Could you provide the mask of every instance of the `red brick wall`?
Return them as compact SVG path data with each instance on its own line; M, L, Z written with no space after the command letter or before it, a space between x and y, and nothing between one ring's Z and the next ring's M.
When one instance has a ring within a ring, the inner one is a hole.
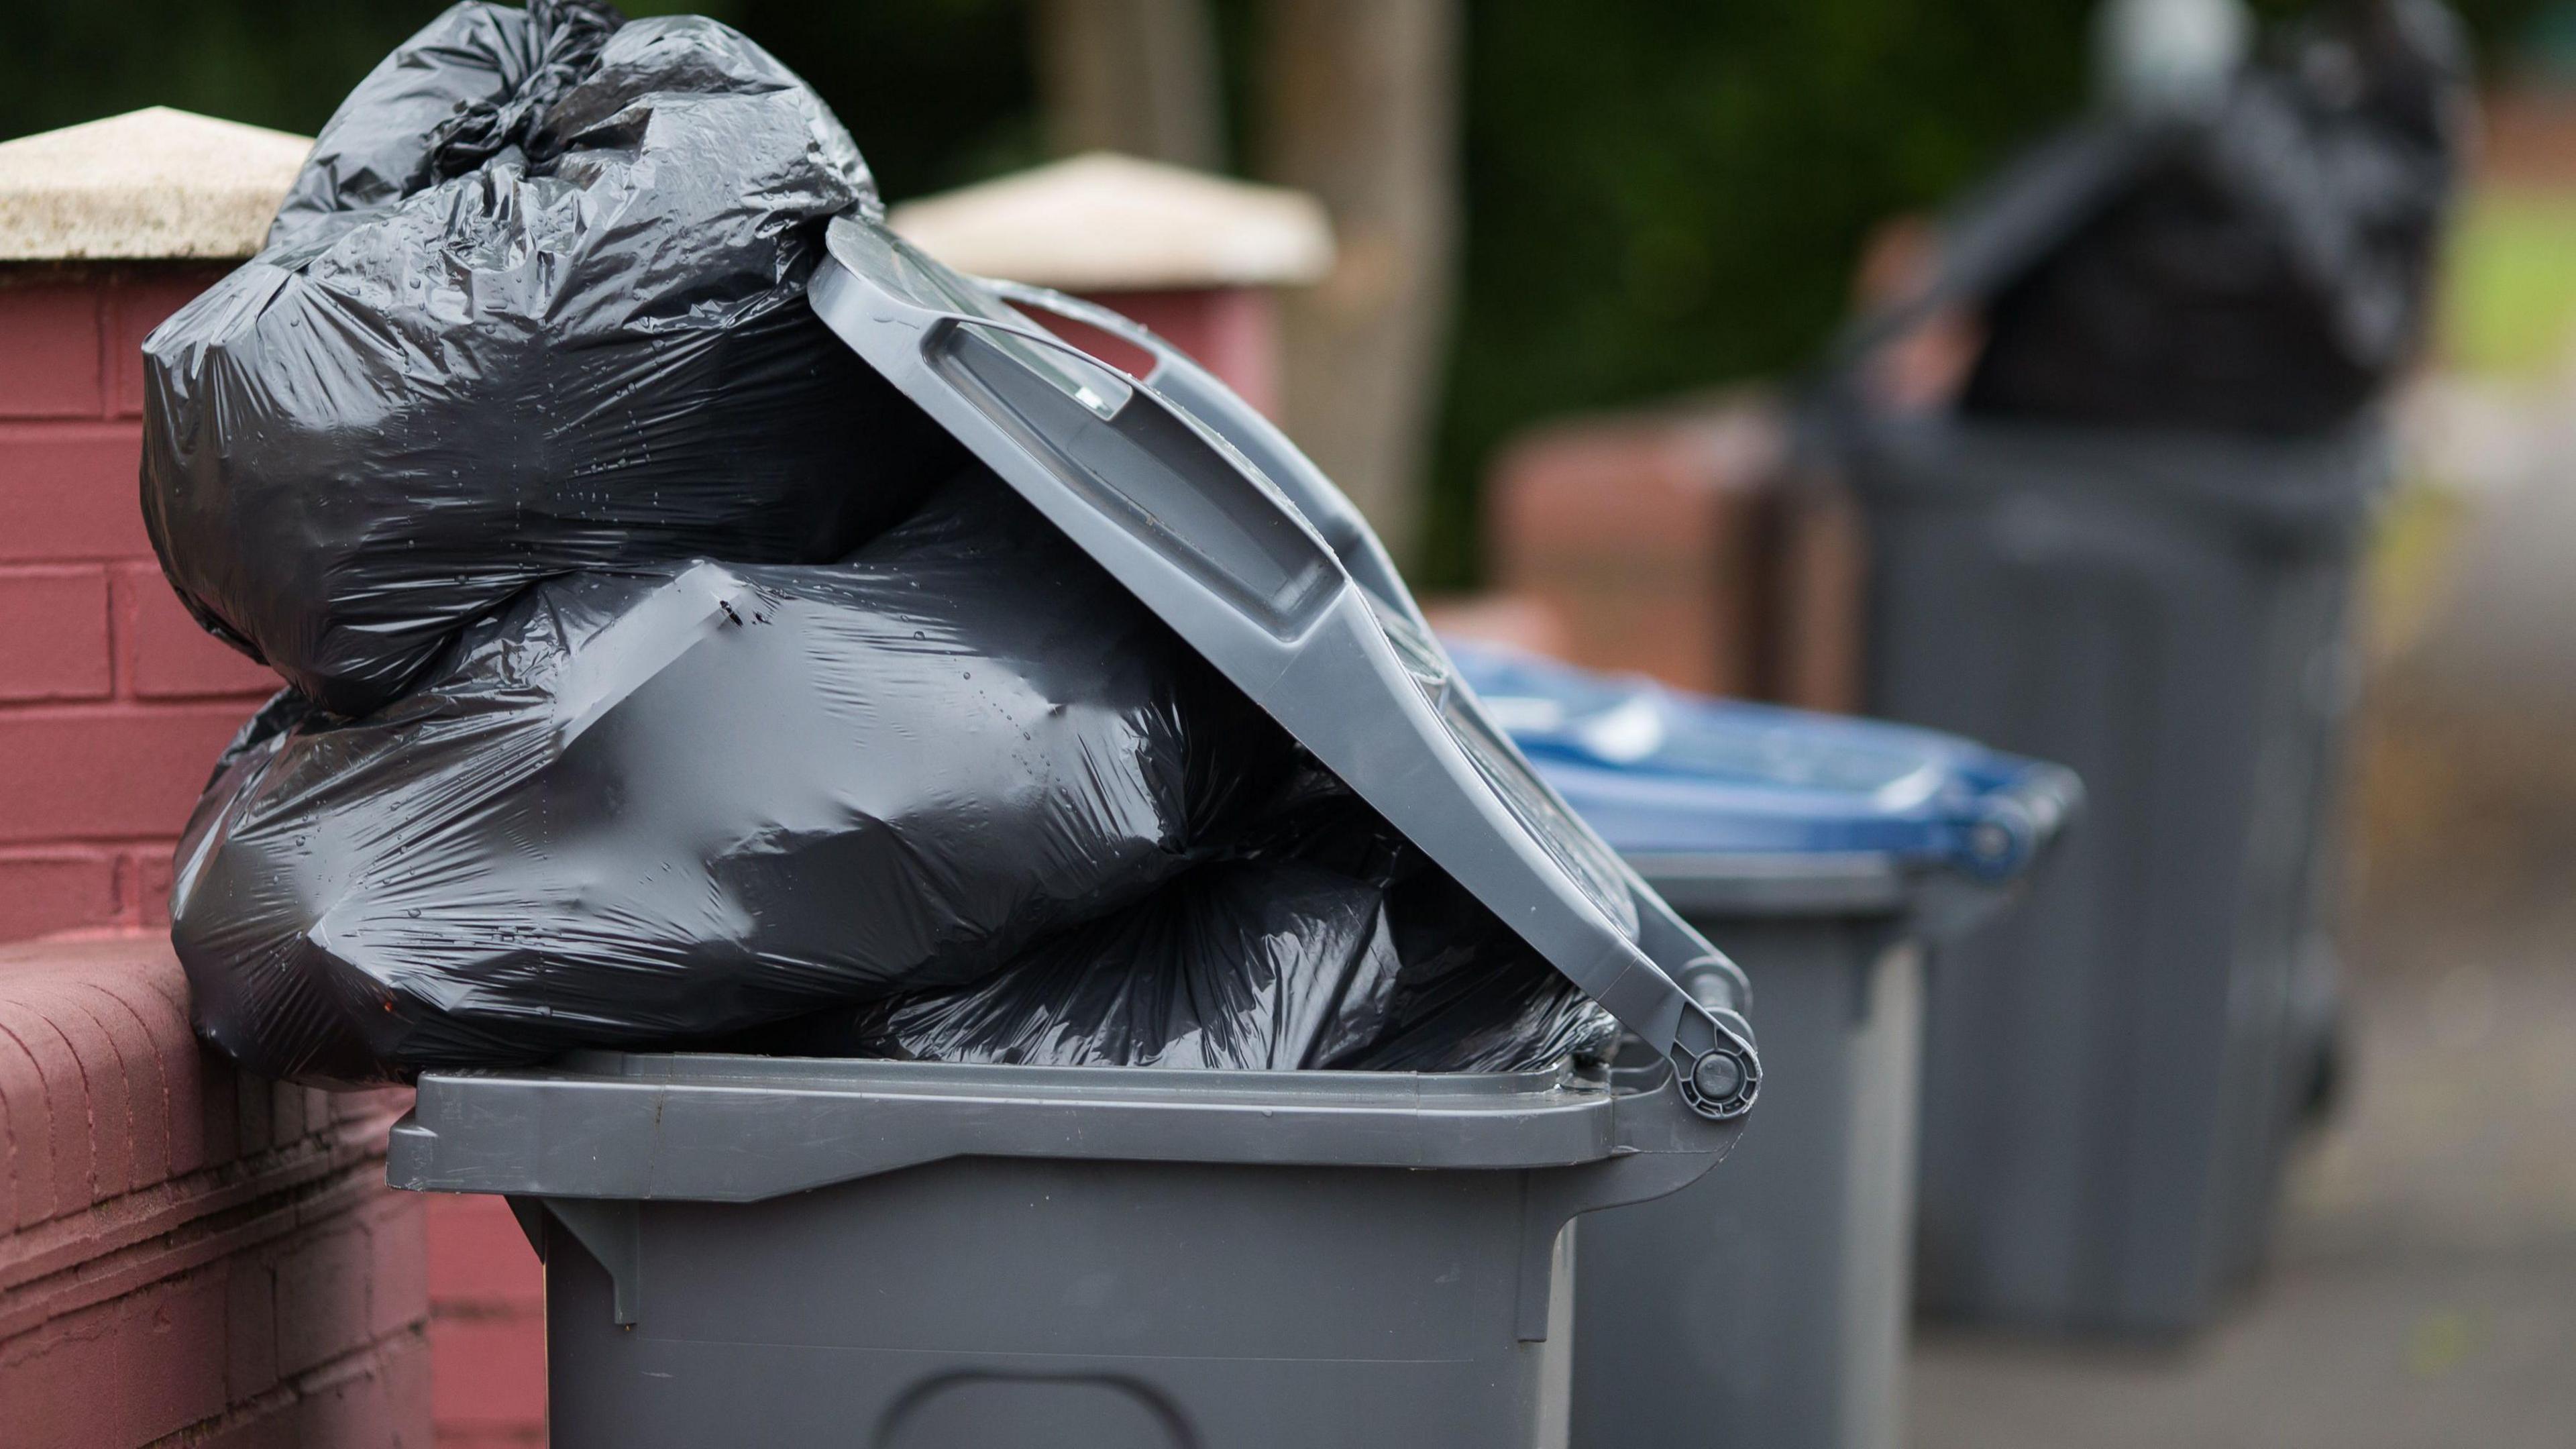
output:
M1857 707L1860 532L1850 504L1822 480L1801 478L1790 469L1786 418L1771 399L1752 395L1701 408L1617 414L1550 425L1507 448L1487 489L1489 563L1502 595L1553 631L1568 659L1594 667L1645 673L1685 688L1832 711Z
M0 1444L12 1449L116 1449L222 1445L227 1449L378 1449L427 1445L430 1397L421 1198L382 1186L384 1131L407 1094L331 1095L245 1078L199 1047L189 1030L184 979L163 940L137 932L0 947Z
M159 924L165 917L170 850L219 748L276 679L202 633L163 583L140 523L137 483L142 395L140 339L216 274L200 268L130 266L98 269L0 268L0 941L86 927Z
M198 630L159 577L138 509L142 336L218 273L202 267L124 265L83 268L0 266L0 943L0 1003L0 1447L110 1449L166 1444L356 1449L428 1445L431 1402L423 1199L382 1187L382 1143L400 1094L333 1096L242 1077L197 1046L188 1023L184 980L163 938L172 848L220 747L276 680Z
M1192 289L1169 291L1136 291L1093 294L1087 299L1134 319L1206 367L1266 416L1277 417L1279 397L1279 326L1274 296L1259 289ZM1047 324L1114 365L1135 374L1144 360L1140 354L1130 358L1129 347L1087 328L1048 317Z
M427 1199L427 1241L431 1302L430 1339L435 1367L433 1413L438 1449L525 1449L546 1444L546 1394L542 1268L502 1198L439 1194Z

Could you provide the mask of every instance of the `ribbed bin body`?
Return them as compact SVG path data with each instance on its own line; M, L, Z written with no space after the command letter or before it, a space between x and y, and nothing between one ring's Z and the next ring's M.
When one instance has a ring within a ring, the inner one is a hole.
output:
M1017 1068L678 1056L597 1057L547 1071L431 1075L396 1138L389 1176L399 1187L506 1192L547 1260L551 1443L559 1449L846 1445L888 1449L1132 1449L1341 1445L1411 1449L1565 1445L1573 1312L1569 1222L1576 1214L1672 1191L1704 1173L1736 1133L1685 1108L1668 1079L1634 1092L1570 1074L1475 1076Z
M897 1449L1242 1446L1562 1444L1566 1334L1521 1343L1512 1331L1523 1174L961 1159L755 1205L650 1204L640 1214L644 1315L631 1329L612 1322L608 1276L586 1253L548 1250L549 1371L557 1449L849 1444Z
M1719 909L1694 908L1689 892L1705 883L1659 881L1659 887L1748 972L1762 1013L1767 1081L1763 1120L1730 1159L1728 1170L1665 1198L1592 1216L1579 1224L1574 1443L1578 1445L1763 1446L1767 1449L1893 1449L1900 1437L1925 955L1895 900L1867 897L1770 909L1743 900Z
M1786 1449L1892 1449L1898 1443L1911 1259L1926 955L1997 911L2081 807L2080 782L2053 764L2001 755L1967 739L1886 724L1686 695L1640 679L1594 674L1533 657L1467 649L1459 666L1567 803L1591 821L1665 901L1741 966L1766 1026L1766 1114L1723 1177L1585 1219L1579 1233L1574 1399L1575 1444ZM1724 976L1683 969L1684 988L1727 987Z
M1851 454L1872 527L1872 710L2069 764L2086 781L2089 818L2008 922L1948 958L1930 996L1923 1136L1921 1300L1934 1313L2027 1327L2157 1334L2191 1329L2260 1261L2286 1147L2324 1050L2332 993L2320 908L2347 684L2346 606L2367 505L2385 471L2377 429L2284 443L1941 423L1885 430Z

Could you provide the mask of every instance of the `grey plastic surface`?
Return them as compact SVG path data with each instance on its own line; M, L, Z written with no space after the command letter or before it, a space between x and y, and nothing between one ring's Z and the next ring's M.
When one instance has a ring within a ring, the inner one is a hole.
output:
M1318 532L1357 584L1426 633L1430 627L1377 536L1345 494L1272 423L1241 400L1221 380L1154 333L1118 313L1053 290L1000 280L984 281L998 297L1021 310L1048 313L1106 332L1153 356L1156 366L1142 380L1218 433L1275 486Z
M1904 1342L1908 1318L1918 1064L1922 1031L1923 951L1902 918L1871 904L1841 913L1794 900L1691 915L1699 928L1723 937L1753 980L1771 1074L1763 1111L1723 1171L1657 1200L1589 1216L1578 1226L1573 1443L1588 1446L1656 1445L1666 1449L1893 1449L1899 1440Z
M1712 1117L1740 1115L1758 1094L1759 1063L1737 999L1696 1000L1675 983L1687 971L1735 978L1723 956L1682 922L1534 774L1474 700L1379 552L1343 553L1309 521L1309 510L1351 540L1369 537L1350 507L1293 447L1212 378L1155 344L1155 381L1140 380L1092 358L1016 312L993 285L951 272L868 219L847 214L834 221L809 293L817 314L864 359L974 452L1453 877L1631 1031L1673 1062L1686 1099ZM1722 1099L1708 1100L1696 1083L1738 1083Z
M547 1263L551 1442L561 1449L726 1445L1245 1446L1563 1445L1572 1268L1562 1229L1576 1215L1676 1191L1708 1171L1741 1129L1691 1111L1661 1070L1638 1092L1570 1074L1213 1073L597 1054L542 1071L429 1074L394 1137L387 1177L399 1188L509 1192Z
M1820 852L1732 855L1693 853L1664 854L1632 852L1625 857L1673 907L1705 932L1707 919L1734 914L1889 914L1903 910L1911 896L1912 874L1883 852Z
M1763 1117L1726 1169L1668 1197L1587 1218L1580 1227L1574 1442L1587 1445L1764 1446L1768 1449L1894 1449L1899 1442L1913 1247L1915 1164L1927 944L1949 939L2013 894L1938 871L1910 871L1883 853L1630 855L1631 864L1701 930L1729 942L1761 1005L1771 1077Z
M2001 881L1976 878L1936 864L1909 863L1879 851L1789 853L1629 852L1625 858L1663 899L1701 931L1742 919L1826 918L1881 919L1929 942L1945 941L1969 932L2017 899L2026 883L2020 875ZM2068 818L2062 810L2033 814L2034 862L2054 850Z
M552 1067L425 1074L389 1148L388 1181L399 1189L748 1203L960 1156L1192 1161L1213 1164L1475 1169L1552 1167L1597 1161L1628 1151L1677 1150L1678 1138L1628 1140L1655 1120L1645 1098L1618 1099L1605 1087L1563 1072L1475 1075L1037 1067L687 1054L575 1053Z
M1848 475L1864 496L1871 525L1871 709L2071 765L2086 782L2089 818L1998 930L1947 951L1930 997L1923 1155L1921 1301L1934 1312L2040 1328L2172 1333L2198 1324L2262 1256L2284 1152L2315 1064L2314 953L2337 753L2350 682L2343 619L2362 525L2387 463L2376 424L2310 442L2271 442L1931 421L1878 424L1844 438Z

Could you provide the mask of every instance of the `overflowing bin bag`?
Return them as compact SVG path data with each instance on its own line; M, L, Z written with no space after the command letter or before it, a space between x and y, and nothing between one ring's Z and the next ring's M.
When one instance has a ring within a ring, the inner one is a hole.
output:
M803 296L829 216L880 207L868 171L848 135L803 81L739 33L702 17L625 21L590 0L536 0L525 10L469 2L450 9L376 67L325 126L259 254L149 336L142 509L169 582L207 628L272 667L319 708L354 717L385 704L424 669L457 631L538 580L573 571L709 557L744 564L831 562L906 514L961 457L955 444L815 320Z
M2077 215L2077 222L1986 300L1987 339L1965 389L1965 412L2095 423L2292 434L2328 429L2352 416L2413 358L2424 333L2438 236L2462 167L2469 117L2469 72L2457 22L2436 0L2365 0L2333 7L2294 34L2274 61L2248 68L2213 112L2169 123L2146 144L2106 148L2122 168ZM2029 206L2011 183L1994 189L1998 215Z
M1326 1066L1356 1046L1382 1014L1398 965L1384 919L1384 891L1373 883L1295 861L1226 860L1202 864L1133 906L1044 940L980 983L883 999L776 1042L778 1049L817 1054L1022 1064L1294 1069Z
M1219 852L1132 906L1043 939L981 982L903 993L792 1023L740 1043L764 1051L957 1062L1288 1070L1511 1071L1606 1055L1620 1032L1616 1022L1330 776L1306 761L1270 806L1254 811Z
M1240 832L1234 819L1275 799L1296 757L1287 737L1092 562L990 475L971 468L905 522L834 566L683 565L585 573L543 583L467 633L413 691L365 720L336 719L289 694L261 715L226 756L179 849L172 928L205 1034L244 1065L270 1076L333 1085L400 1079L427 1068L531 1062L572 1046L671 1045L895 992L977 980L1037 941L1131 905Z
M1724 1118L1751 1106L1759 1068L1735 1005L1684 994L1673 972L1723 961L1554 800L1477 709L1347 499L1224 386L1157 342L1148 379L1120 376L1040 331L1006 297L1053 312L1082 305L958 276L893 237L851 141L798 79L736 33L700 18L634 21L581 0L453 8L371 74L325 130L261 254L148 338L145 515L172 584L207 627L276 666L290 685L227 750L178 848L171 926L204 1036L260 1075L345 1086L541 1061L573 1048L822 1050L936 1060L1444 1071L1508 1070L1604 1054L1621 1027L1653 1035L1693 1111Z

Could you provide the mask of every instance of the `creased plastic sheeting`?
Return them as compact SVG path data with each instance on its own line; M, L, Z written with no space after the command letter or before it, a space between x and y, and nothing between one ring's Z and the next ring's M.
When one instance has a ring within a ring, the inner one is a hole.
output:
M180 847L172 929L206 1035L251 1070L296 1081L362 1084L437 1067L528 1062L572 1046L671 1045L894 991L975 980L1044 935L1122 908L1188 867L1242 805L1272 796L1294 752L1283 734L1028 506L979 469L839 566L699 565L553 580L470 632L418 690L364 722L292 721L291 704L271 709L227 758Z
M1375 1042L1332 1065L1357 1070L1468 1072L1518 1070L1572 1057L1595 1060L1606 1057L1621 1033L1609 1011L1591 1001L1462 887L1441 872L1428 871L1395 888L1389 915L1402 970L1386 1007L1386 1023Z
M1371 884L1300 863L1235 860L1202 865L1137 905L1042 942L982 982L945 992L909 994L853 1012L844 1040L815 1039L811 1046L847 1055L1024 1064L1299 1069L1323 1065L1348 1048L1349 1014L1364 1014L1391 989L1397 963L1382 915L1383 893Z
M802 295L830 215L880 204L848 134L795 75L733 29L695 16L623 22L603 5L541 0L525 11L475 3L453 7L375 68L325 127L259 255L173 316L148 338L143 514L169 580L199 619L330 711L359 715L390 700L458 630L536 580L582 569L713 558L742 563L830 562L907 513L962 457L956 445L816 321Z
M2185 126L2095 216L1990 303L1987 341L1963 399L1968 413L2294 435L2344 422L2414 357L2424 334L2438 236L2462 165L2469 115L2468 66L2457 21L2435 0L2368 0L2336 7L2297 37L2282 64L2249 70L2216 113Z
M1255 1070L1344 1069L1505 1072L1606 1055L1620 1033L1617 1023L1331 777L1315 771L1268 806L1231 844L1240 855L1199 865L1137 904L1043 940L982 981L955 988L911 992L787 1025L737 1045L781 1053L1031 1065L1098 1065Z

